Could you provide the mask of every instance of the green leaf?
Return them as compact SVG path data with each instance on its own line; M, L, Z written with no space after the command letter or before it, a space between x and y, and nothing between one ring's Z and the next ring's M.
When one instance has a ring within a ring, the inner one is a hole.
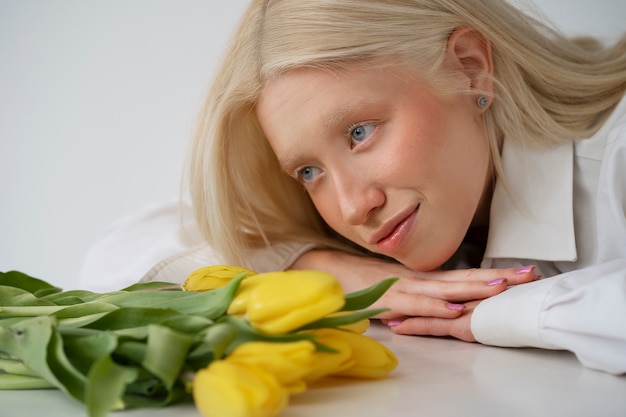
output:
M106 417L110 411L124 409L125 405L122 399L125 387L136 379L138 374L138 370L132 367L122 366L116 363L107 355L99 359L92 367L88 375L86 386L86 390L85 403L87 407L89 417Z
M54 315L57 319L61 320L69 318L79 318L88 315L100 313L106 313L120 309L118 307L112 304L102 303L84 303L76 305L65 306L60 310L54 313Z
M153 324L148 326L148 336L146 353L142 364L144 368L162 380L169 391L173 387L181 372L189 350L193 342L192 337L163 326Z
M155 323L159 323L169 318L176 317L181 314L176 311L171 309L157 308L131 307L124 307L110 312L97 320L84 326L86 328L90 329L114 331L125 329L132 329L149 325Z
M80 328L96 321L104 316L109 312L105 312L89 314L82 315L82 316L66 318L59 320L59 329L74 328ZM56 313L52 314L55 315Z
M133 396L158 397L158 402L163 401L163 397L167 396L167 391L162 383L159 379L148 373L144 370L140 374L137 379L130 384L126 386L124 397ZM126 401L128 406L129 405L133 406Z
M50 284L44 281L30 276L18 271L9 271L7 272L0 272L0 285L13 287L22 289L36 295L55 292L61 291L61 289Z
M45 296L41 296L40 299L52 302L58 305L70 305L74 304L83 303L97 297L101 295L90 291L82 290L73 290L71 291L67 291L50 294Z
M153 281L155 282L136 283L121 290L124 291L130 292L135 291L142 291L146 290L161 291L183 291L182 286L178 284L174 284L169 282L163 282Z
M54 303L42 300L36 297L30 292L24 289L10 286L0 286L0 308L7 306L22 306L26 307L41 306L55 306Z
M55 388L54 385L44 379L37 376L10 374L4 374L0 373L0 390L13 390Z
M6 318L0 318L0 327L9 327L14 324L18 323L26 318L24 317L15 317L11 316ZM0 312L0 317L1 317L1 313Z
M64 338L64 349L68 358L76 369L87 376L92 365L101 358L109 355L115 350L118 345L117 337L112 332L100 332L82 337L72 337Z
M0 375L4 373L21 375L32 376L37 375L31 370L25 366L21 360L9 359L0 358Z
M346 302L341 311L350 311L361 310L368 307L378 300L394 283L400 279L398 276L393 278L390 278L380 281L369 287L359 291L348 294L345 296Z
M120 307L149 307L158 306L165 309L172 309L184 314L193 314L202 316L211 319L215 319L225 314L241 282L245 275L241 274L232 280L225 286L214 290L203 292L171 291L139 291L107 293L95 299L94 301L111 303Z
M337 353L340 351L323 344L321 344L315 341L313 341L317 351L321 352L332 353Z
M52 314L65 308L65 306L60 306L52 305L48 306L44 305L40 305L36 306L6 306L0 307L0 317L5 317L9 318L14 317L19 317L26 318L31 317L46 316Z
M124 396L124 401L127 407L146 408L154 408L163 407L169 404L185 399L189 399L190 395L183 386L177 385L170 390L159 390L160 385L157 385L150 396L136 395L129 393ZM132 386L128 390L132 390Z
M160 322L161 325L168 327L177 331L191 335L197 335L215 323L214 321L205 317L194 315L180 314L165 319Z
M56 332L54 317L42 316L34 318L26 319L8 327L0 327L0 345L3 350L15 358L22 360L25 365L38 375L79 401L84 401L84 391L85 377L70 362L64 353L62 337Z
M115 359L123 364L140 364L143 362L147 349L145 341L138 341L133 339L129 339L121 336L118 340L118 346L114 353Z
M226 315L217 322L222 323L226 323L232 326L236 330L237 334L236 338L230 343L226 349L226 354L230 354L238 345L252 341L279 342L290 342L302 340L314 340L316 335L303 333L289 333L273 335L262 333L255 329L246 321L234 316Z
M188 356L189 362L195 363L194 369L207 366L209 360L214 360L221 359L229 345L237 338L237 330L232 324L224 323L218 323L209 327L203 333L200 342L192 350Z
M388 309L373 309L371 310L365 310L345 315L341 315L323 318L299 328L298 331L325 328L344 326L369 318L390 310Z
M81 327L91 323L103 317L109 312L117 310L119 308L114 305L106 303L84 303L64 307L50 315L52 315L58 319L58 325L60 328L71 327Z

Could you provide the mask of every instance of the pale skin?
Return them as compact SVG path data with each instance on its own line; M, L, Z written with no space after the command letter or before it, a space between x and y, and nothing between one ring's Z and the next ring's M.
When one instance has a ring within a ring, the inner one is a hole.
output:
M473 308L482 300L502 292L510 285L517 285L536 279L533 268L489 270L485 269L443 271L437 269L451 257L467 236L478 234L481 241L487 229L493 174L483 120L484 109L476 105L477 94L461 94L443 99L407 66L390 60L374 65L361 64L335 71L310 68L291 70L266 84L256 109L259 121L284 171L303 184L318 211L330 227L348 239L369 250L395 259L401 264L319 249L303 254L291 267L295 269L323 269L337 276L347 291L357 290L389 276L402 277L375 306L392 309L381 317L396 333L447 336L475 342L470 325ZM449 37L445 67L454 72L462 86L469 91L492 92L493 84L485 74L494 73L490 45L475 31L459 28Z

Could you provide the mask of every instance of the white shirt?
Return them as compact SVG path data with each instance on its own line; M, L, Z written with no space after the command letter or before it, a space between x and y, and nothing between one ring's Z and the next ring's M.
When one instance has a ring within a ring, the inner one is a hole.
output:
M482 343L500 346L528 346L552 349L566 349L572 351L585 366L613 373L626 373L626 99L623 99L599 132L589 139L562 145L550 150L530 150L505 142L502 156L505 177L510 193L500 183L496 187L492 202L489 238L482 268L503 268L534 264L545 278L537 282L513 287L501 294L481 302L473 313L471 327L475 338Z
M572 350L585 366L617 374L626 373L626 99L624 99L596 135L586 140L562 145L550 150L525 149L505 143L503 150L504 173L510 193L500 184L496 185L493 198L488 243L482 266L486 268L503 268L534 264L546 279L510 288L501 294L482 301L473 313L471 326L474 335L481 343L499 346L521 346ZM82 287L102 291L115 290L138 281L157 281L182 282L191 271L204 266L222 263L221 257L205 244L197 230L189 206L173 201L152 206L124 218L111 226L90 250L83 265L80 278ZM250 267L260 272L285 269L312 246L293 243L257 252Z

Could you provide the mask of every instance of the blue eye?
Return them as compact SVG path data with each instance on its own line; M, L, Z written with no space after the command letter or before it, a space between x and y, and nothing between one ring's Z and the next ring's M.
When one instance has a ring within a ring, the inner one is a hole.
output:
M369 123L369 124L358 125L350 129L350 138L355 142L361 142L367 139L373 132L376 127L374 124Z
M305 182L309 182L313 180L319 173L320 169L315 167L309 166L308 166L301 169L297 172L297 176L300 181Z

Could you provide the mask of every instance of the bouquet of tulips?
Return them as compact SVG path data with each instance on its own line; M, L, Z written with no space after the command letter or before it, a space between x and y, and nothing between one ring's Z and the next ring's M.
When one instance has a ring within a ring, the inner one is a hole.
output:
M364 310L377 300L396 280L391 278L359 292L345 294L334 277L320 271L287 271L258 274L244 268L220 265L202 268L191 274L182 286L165 282L139 283L116 292L98 293L82 290L64 291L46 282L15 271L0 274L0 389L57 388L85 405L89 417L102 417L114 410L142 407L159 407L191 398L205 417L276 417L287 406L290 395L299 393L318 380L331 376L378 378L386 376L398 364L395 355L381 344L363 335L371 317L384 310Z

